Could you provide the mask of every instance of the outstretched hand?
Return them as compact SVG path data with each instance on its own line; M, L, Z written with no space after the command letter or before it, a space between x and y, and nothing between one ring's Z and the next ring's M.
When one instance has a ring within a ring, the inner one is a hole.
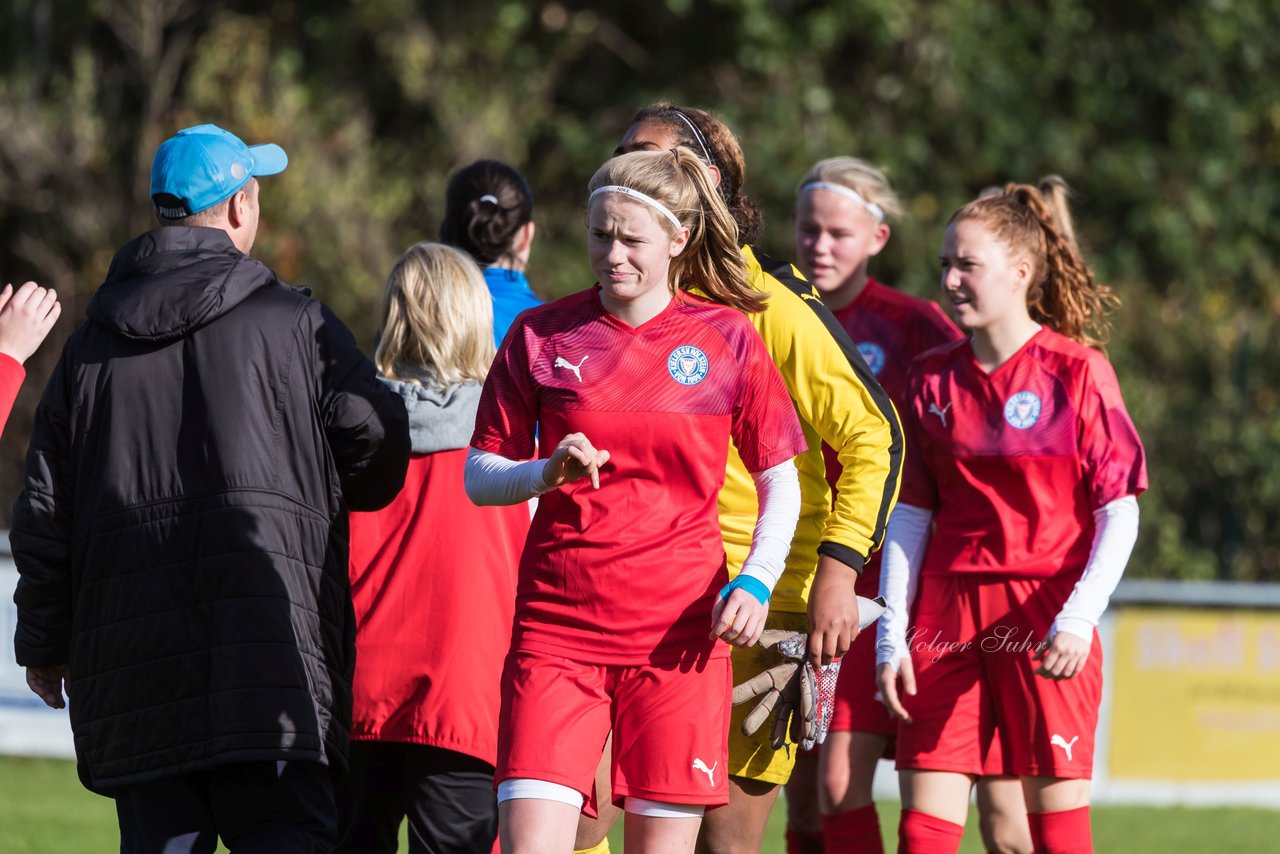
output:
M47 335L60 315L61 307L54 289L41 287L34 282L26 282L15 292L11 284L7 284L0 292L0 352L10 356L19 363L24 363L35 351Z
M606 450L597 450L583 433L570 433L563 438L545 464L542 475L544 481L553 488L589 477L593 488L599 489L600 484L600 471L610 458L610 453Z

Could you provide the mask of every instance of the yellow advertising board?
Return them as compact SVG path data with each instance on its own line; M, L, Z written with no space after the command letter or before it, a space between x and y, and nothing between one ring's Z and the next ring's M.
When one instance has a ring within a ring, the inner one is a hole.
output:
M1113 778L1214 782L1275 780L1280 777L1280 612L1160 607L1121 609L1115 612L1115 637L1110 649L1112 702L1109 775Z

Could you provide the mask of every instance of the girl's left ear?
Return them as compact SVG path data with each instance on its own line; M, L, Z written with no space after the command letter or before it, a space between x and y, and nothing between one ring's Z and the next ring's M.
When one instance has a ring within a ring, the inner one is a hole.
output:
M891 234L890 226L886 223L880 223L876 227L874 240L871 245L869 255L874 256L878 254L886 246Z
M681 254L688 243L690 235L690 229L683 226L673 234L672 239L669 257L674 258Z
M1024 256L1018 260L1015 266L1015 271L1019 279L1020 286L1024 291L1029 290L1034 270L1034 266L1030 259Z

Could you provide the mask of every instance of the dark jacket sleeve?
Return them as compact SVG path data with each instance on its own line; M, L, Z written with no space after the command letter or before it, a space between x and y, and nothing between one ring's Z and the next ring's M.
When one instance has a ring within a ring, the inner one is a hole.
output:
M12 553L20 575L14 596L18 617L15 638L16 660L20 666L48 667L68 663L72 619L71 524L72 461L70 455L70 419L66 378L66 352L46 386L35 416L26 462L25 487L14 507L10 540Z
M358 348L348 328L325 306L315 302L311 314L314 324L319 383L319 404L327 438L341 481L345 500L350 510L373 511L386 506L402 489L410 452L410 442L407 412L402 400L377 379L375 366Z

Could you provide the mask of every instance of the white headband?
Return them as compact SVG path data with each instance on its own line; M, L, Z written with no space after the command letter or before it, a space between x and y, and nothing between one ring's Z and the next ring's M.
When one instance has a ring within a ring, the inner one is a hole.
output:
M880 206L868 201L856 191L846 186L837 183L821 181L814 181L801 186L801 192L817 189L820 189L842 195L863 207L872 214L878 222L883 222L885 215L883 210Z
M588 204L599 194L609 192L616 193L627 196L648 205L657 211L672 224L674 228L678 229L682 227L682 223L667 207L657 200L645 194L633 189L618 185L606 185L598 188L590 194Z

